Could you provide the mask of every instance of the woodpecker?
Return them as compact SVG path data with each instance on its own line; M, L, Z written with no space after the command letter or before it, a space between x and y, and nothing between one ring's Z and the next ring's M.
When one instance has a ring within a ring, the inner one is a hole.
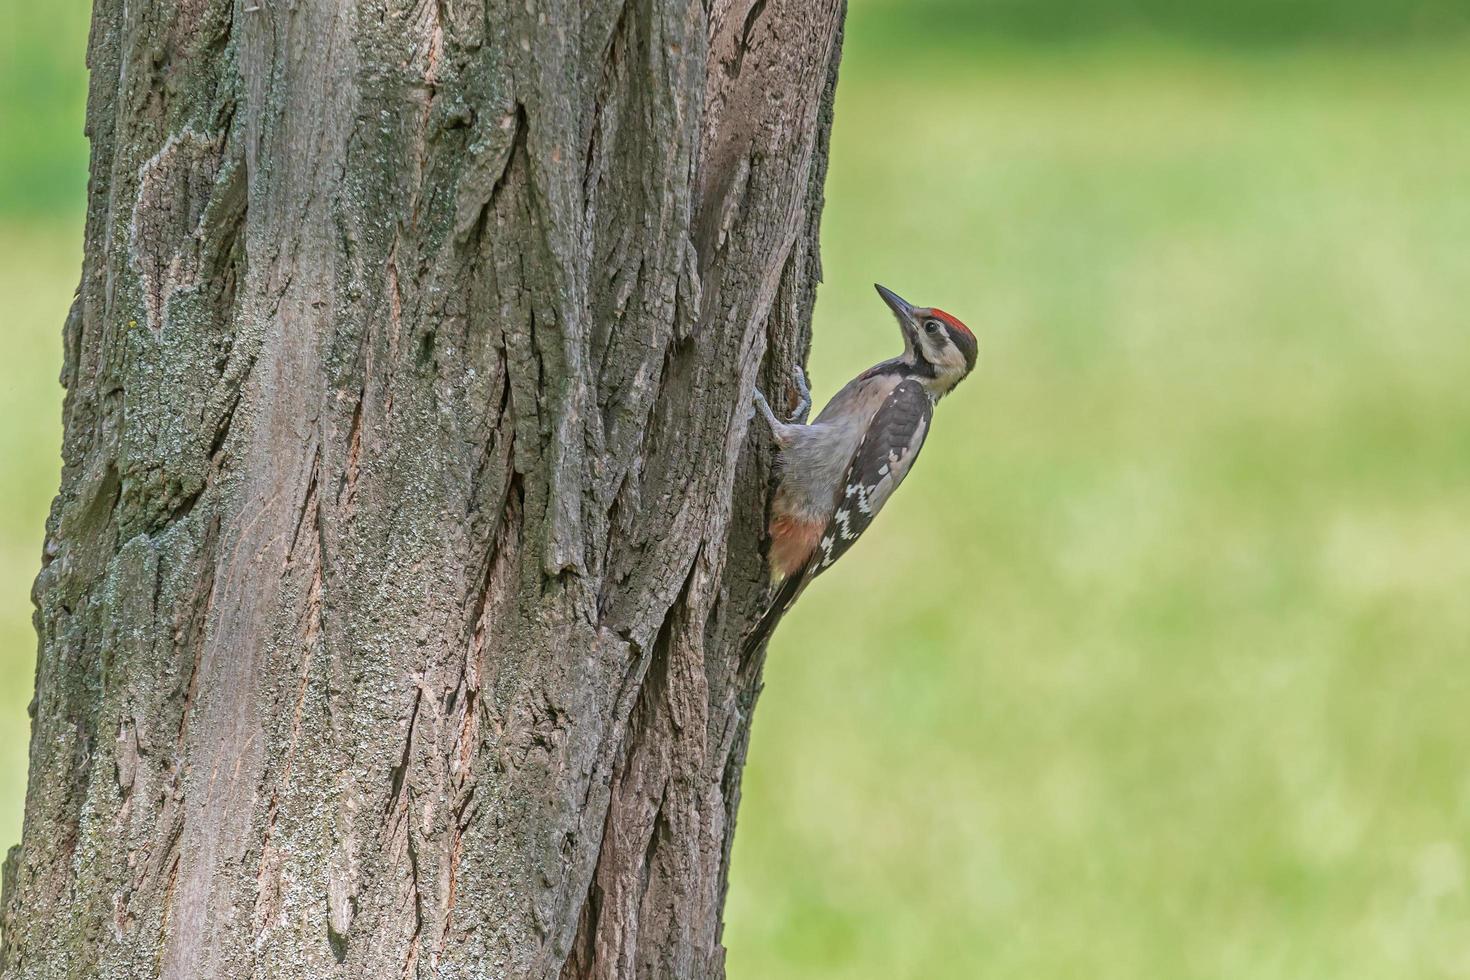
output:
M904 341L904 353L871 367L846 384L809 425L805 423L811 400L799 368L794 381L802 400L791 422L780 422L758 388L754 394L755 406L770 427L778 452L778 482L771 508L768 561L778 588L766 612L745 641L743 651L747 658L765 641L808 584L845 553L869 525L912 467L926 438L936 403L972 371L977 361L977 341L971 331L955 317L935 307L915 307L884 286L874 286L897 319Z

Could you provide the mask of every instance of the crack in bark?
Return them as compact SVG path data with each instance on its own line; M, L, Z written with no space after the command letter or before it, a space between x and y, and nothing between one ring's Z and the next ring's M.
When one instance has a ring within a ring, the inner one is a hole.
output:
M495 209L498 197L508 181L512 163L517 156L524 153L528 124L525 106L516 100L505 115L501 116L486 145L472 148L476 156L470 168L460 182L456 226L461 242L483 240L491 212Z
M732 77L738 77L741 72L745 55L751 50L753 33L756 24L766 8L767 0L753 0L745 16L741 32L740 43L736 48L732 62L727 62L727 70Z
M347 453L336 495L336 506L345 516L350 517L360 470L362 447L363 409L366 389L360 389L355 400L347 441Z
M400 761L391 772L391 784L385 816L393 816L399 811L410 761L414 732L422 696L422 687L416 687L414 698L410 713Z

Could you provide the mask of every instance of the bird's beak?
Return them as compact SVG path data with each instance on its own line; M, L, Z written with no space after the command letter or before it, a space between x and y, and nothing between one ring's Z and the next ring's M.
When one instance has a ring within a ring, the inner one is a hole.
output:
M879 284L875 284L875 289L898 318L902 324L907 324L913 320L914 307L891 290Z
M906 343L910 345L913 341L913 332L915 321L915 309L912 305L884 286L875 283L875 289L894 313L898 321Z

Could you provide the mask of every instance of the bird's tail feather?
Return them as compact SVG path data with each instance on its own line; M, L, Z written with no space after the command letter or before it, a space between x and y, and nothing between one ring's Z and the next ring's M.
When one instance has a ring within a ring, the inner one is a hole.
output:
M767 642L780 621L793 605L809 580L804 568L784 579L776 594L756 625L743 641L741 662L745 663Z

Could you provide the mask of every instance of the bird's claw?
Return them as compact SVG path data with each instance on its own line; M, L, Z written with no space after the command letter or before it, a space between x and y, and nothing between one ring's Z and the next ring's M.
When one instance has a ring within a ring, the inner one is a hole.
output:
M765 397L757 385L753 392L753 407L752 418L755 410L762 414L773 432L779 431L781 424L775 415Z
M812 404L811 395L804 372L800 365L795 365L793 369L793 379L799 398L798 404L792 416L793 423L806 424Z
M806 425L811 406L811 397L804 373L799 365L794 368L793 381L799 397L799 401L789 423L781 423L758 386L753 390L752 409L748 421L758 412L765 418L773 433L779 433L784 425L789 424Z

